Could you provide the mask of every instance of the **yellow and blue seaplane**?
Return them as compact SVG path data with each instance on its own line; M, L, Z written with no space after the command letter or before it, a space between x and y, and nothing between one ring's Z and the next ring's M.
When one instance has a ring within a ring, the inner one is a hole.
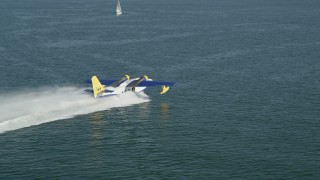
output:
M92 76L91 80L87 80L86 82L92 84L92 89L88 89L85 91L92 93L94 93L93 94L95 98L100 97L106 96L117 95L128 92L138 92L136 93L143 92L147 87L154 86L161 86L162 90L161 90L160 94L164 94L165 93L169 90L169 86L174 86L176 82L170 82L154 81L151 79L147 77L149 76L144 75L140 77L131 79L129 75L126 75L120 79L116 80L109 80L101 79L99 80L97 76Z

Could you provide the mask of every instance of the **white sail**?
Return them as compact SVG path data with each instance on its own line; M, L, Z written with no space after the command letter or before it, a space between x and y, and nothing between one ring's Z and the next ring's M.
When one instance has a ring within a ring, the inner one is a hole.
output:
M116 14L118 16L122 15L122 11L121 7L120 2L121 1L117 0Z

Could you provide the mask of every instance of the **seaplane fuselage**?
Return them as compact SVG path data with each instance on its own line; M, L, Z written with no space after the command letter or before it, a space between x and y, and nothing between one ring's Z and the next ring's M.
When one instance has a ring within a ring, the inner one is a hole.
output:
M131 91L136 92L143 92L144 89L146 89L146 87L129 87L128 85L131 83L137 81L135 80L139 80L139 78L136 78L132 79L126 80L120 84L116 87L109 86L105 87L105 92L101 94L101 96L114 95L115 95ZM152 79L148 79L148 81L152 81Z

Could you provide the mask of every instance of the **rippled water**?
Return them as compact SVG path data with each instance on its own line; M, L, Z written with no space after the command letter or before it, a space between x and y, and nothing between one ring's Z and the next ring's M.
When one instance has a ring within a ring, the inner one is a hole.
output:
M319 131L320 105L320 32L320 2L313 0L302 1L294 0L248 0L244 1L188 0L148 0L122 1L123 16L115 17L115 2L98 0L43 0L3 0L0 5L0 179L319 179L320 159ZM84 81L94 75L103 78L117 78L129 73L133 77L145 74L155 80L177 81L177 85L164 95L159 95L160 88L149 89L144 96L131 95L96 101L82 91L87 86Z

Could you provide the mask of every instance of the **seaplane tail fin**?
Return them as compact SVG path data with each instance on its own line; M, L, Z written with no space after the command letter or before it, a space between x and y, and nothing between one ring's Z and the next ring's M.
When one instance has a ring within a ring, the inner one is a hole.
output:
M100 94L104 92L105 88L104 88L105 86L100 83L99 79L95 76L94 75L91 79L93 90L94 96L95 98Z

